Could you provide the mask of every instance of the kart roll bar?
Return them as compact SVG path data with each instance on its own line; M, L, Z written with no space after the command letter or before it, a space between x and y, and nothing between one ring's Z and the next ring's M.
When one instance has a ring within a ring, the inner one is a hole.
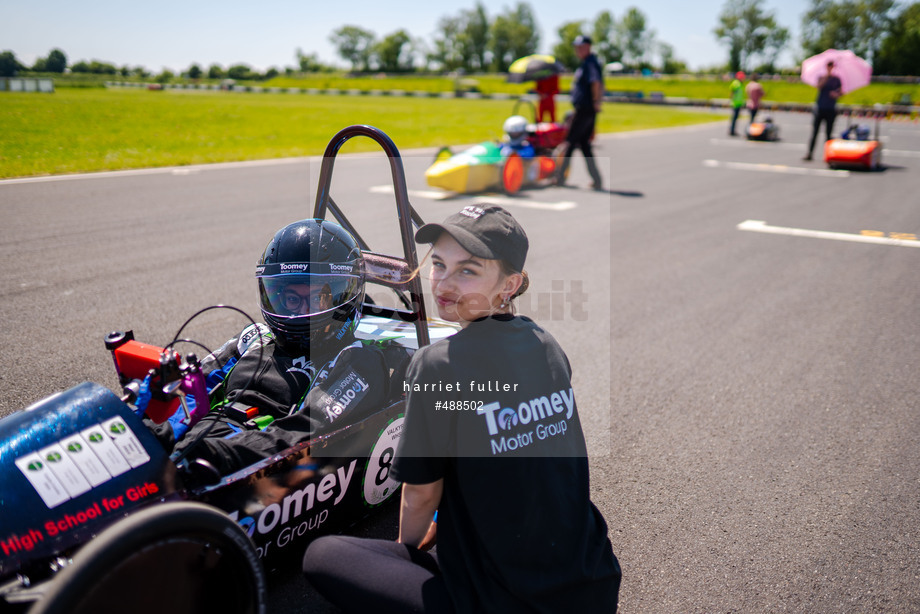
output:
M408 271L417 272L419 265L414 237L415 229L425 223L409 202L404 170L400 153L390 137L376 127L365 125L352 125L341 130L330 140L323 156L313 214L315 219L325 219L327 210L331 212L336 221L354 236L363 251L370 251L369 247L330 195L331 180L336 155L342 146L350 139L356 136L364 136L372 139L380 145L389 159L396 201L398 220L403 248L404 264ZM430 343L427 325L427 315L423 297L420 276L415 274L399 285L408 292L411 310L393 310L402 320L414 322L419 348Z

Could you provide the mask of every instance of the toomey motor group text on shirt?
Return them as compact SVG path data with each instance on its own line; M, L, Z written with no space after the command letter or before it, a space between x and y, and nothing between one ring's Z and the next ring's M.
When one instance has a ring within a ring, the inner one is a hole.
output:
M575 409L574 392L572 387L539 397L518 403L517 407L504 407L498 402L486 403L477 409L477 414L484 417L490 439L492 455L496 455L526 447L537 441L564 434L568 431L568 420L572 418ZM533 423L534 428L511 433L509 431L515 430ZM509 434L500 434L502 430Z

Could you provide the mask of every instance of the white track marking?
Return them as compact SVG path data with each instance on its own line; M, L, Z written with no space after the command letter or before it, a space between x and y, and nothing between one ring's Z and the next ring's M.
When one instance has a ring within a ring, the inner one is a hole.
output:
M299 157L301 158L283 158L247 161L205 164L181 166L133 169L114 171L104 171L87 173L41 176L6 179L0 180L0 185L11 184L34 183L66 181L105 178L125 177L149 175L170 174L178 176L193 175L202 171L254 167L261 167L305 163L313 158Z
M802 144L797 144L785 142L774 142L739 140L723 139L711 138L709 144L724 146L746 147L751 148L758 147L797 150L805 151L805 146ZM920 158L920 151L890 149L882 148L882 156L909 157L916 157Z
M804 151L806 145L787 142L765 141L758 141L743 139L728 139L710 138L710 144L716 145L742 147L752 148L757 147L785 149L796 149Z
M815 169L793 166L770 164L756 163L726 162L708 159L703 161L703 165L712 168L721 168L750 171L805 175L840 178L844 178L850 176L850 171L842 170Z
M457 194L449 191L429 190L408 190L408 196L432 200L461 199L474 199L478 202L505 206L557 211L569 210L577 207L577 203L570 201L544 202L524 199L517 197L511 197L492 194ZM392 185L371 186L368 190L374 193L391 194L395 191Z
M916 240L899 239L834 232L811 230L767 225L765 221L747 220L737 225L739 230L791 236L864 243L920 248L920 241Z

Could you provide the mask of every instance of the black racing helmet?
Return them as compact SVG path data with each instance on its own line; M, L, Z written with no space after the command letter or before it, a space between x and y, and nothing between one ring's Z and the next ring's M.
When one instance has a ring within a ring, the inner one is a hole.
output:
M293 223L279 230L268 244L256 269L263 318L274 334L279 345L288 350L320 351L324 352L342 347L353 340L353 333L359 321L365 292L364 261L357 241L342 227L332 222L318 219L308 219Z

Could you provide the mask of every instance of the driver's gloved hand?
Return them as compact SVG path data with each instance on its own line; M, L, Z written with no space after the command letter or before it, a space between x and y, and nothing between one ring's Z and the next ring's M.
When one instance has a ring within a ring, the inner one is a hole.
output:
M191 394L185 397L188 407L190 417L187 421L185 412L180 404L179 409L167 420L173 431L175 440L177 441L182 438L189 428L197 422L200 416L196 418L196 403L195 398Z
M150 389L151 376L147 375L141 384L137 393L134 404L136 408L135 413L142 418L152 397Z
M210 392L218 385L223 382L234 366L237 362L237 357L230 357L222 367L214 369L207 373L205 380L208 392Z

